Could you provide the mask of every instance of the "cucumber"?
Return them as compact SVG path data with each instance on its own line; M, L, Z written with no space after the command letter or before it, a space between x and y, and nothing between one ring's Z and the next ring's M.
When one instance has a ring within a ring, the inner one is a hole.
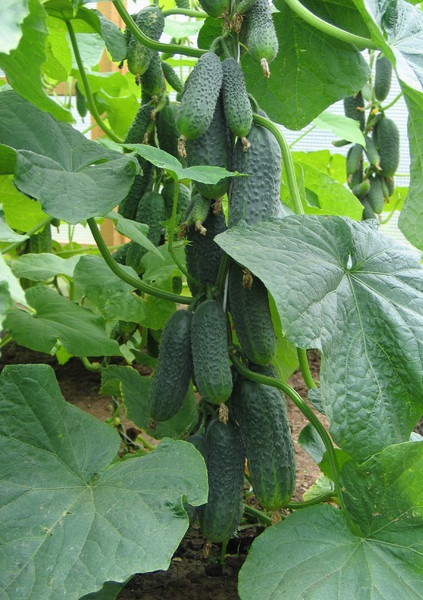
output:
M363 213L362 218L363 220L374 219L376 218L376 215L368 199L366 198L362 200L363 208Z
M396 124L393 120L383 116L375 128L380 160L381 174L386 178L394 175L398 167L400 156L400 136L398 128Z
M175 0L175 3L178 8L189 9L190 9L190 4L189 0Z
M379 53L376 61L375 72L375 77L374 90L377 100L381 101L385 100L389 93L391 85L392 75L392 66L388 59L381 53Z
M125 265L126 263L126 258L130 242L128 242L123 244L113 252L112 256L115 261L120 264Z
M206 132L212 120L219 95L222 83L223 74L221 62L214 52L208 52L202 55L188 77L186 81L181 99L181 103L176 114L176 123L178 131L187 139L193 139L197 138Z
M228 195L229 200L228 209L228 223L229 227L236 225L242 219L251 224L278 216L280 207L281 157L280 148L273 134L261 126L253 125L247 138L251 145L245 153L242 139L238 139L235 145L231 166L232 170L248 175L248 177L236 177L232 178Z
M144 138L146 133L149 126L152 122L152 106L150 103L146 103L140 106L131 125L128 130L124 139L124 143L130 144L133 143L141 144L144 143Z
M135 272L139 275L144 271L144 266L142 263L143 258L147 253L147 249L142 246L134 241L131 240L128 244L128 248L126 254L126 259L125 264L133 268Z
M85 95L82 93L79 87L78 82L76 82L75 85L75 90L76 106L78 114L83 118L87 115L88 110L87 107L87 103Z
M209 490L207 503L198 509L200 529L205 537L212 542L224 542L234 535L241 519L243 507L244 453L242 442L238 427L230 421L226 424L216 419L209 424L206 434L206 460Z
M128 44L127 57L128 68L130 72L137 76L141 76L148 68L154 51L141 43L130 32L127 35ZM162 11L157 7L152 5L142 9L134 17L134 21L142 32L153 40L159 40L164 28L164 17Z
M210 403L218 404L228 401L232 391L232 377L228 355L228 345L226 319L222 306L218 301L212 299L205 301L199 305L194 314L191 327L191 342L195 383L200 394Z
M353 96L347 97L343 100L345 116L359 122L360 128L363 132L365 128L365 123L364 100L361 91L360 91Z
M183 83L171 65L164 61L162 61L162 68L165 79L174 90L179 93L182 94L184 87Z
M216 279L221 259L223 255L223 250L214 241L214 237L226 229L225 217L222 211L215 215L211 208L203 224L206 232L203 236L197 228L188 229L187 236L188 243L185 247L186 266L188 273L204 287L214 284ZM188 278L188 285L192 295L194 296L200 291L200 287Z
M381 176L377 175L373 175L370 179L370 189L367 195L367 199L373 209L374 213L379 214L383 211L384 204L385 200L383 188L383 180Z
M237 61L233 58L228 58L223 61L222 66L223 71L222 94L224 113L227 125L234 135L239 137L243 137L247 135L252 127L253 119L253 114L250 101L247 93L243 71Z
M178 143L179 133L176 128L175 118L177 107L177 103L168 103L156 114L156 127L158 140L160 148L165 151L174 156L184 164L185 162L180 156L178 150Z
M186 151L186 160L188 167L201 165L222 167L227 169L229 161L228 152L228 136L223 111L222 101L218 98L212 120L208 128L202 135L195 139L186 141L185 147ZM202 196L212 199L216 199L222 197L227 191L229 187L230 178L223 178L215 184L209 184L197 182L196 187Z
M152 191L144 193L138 205L135 220L139 223L144 223L148 225L149 229L147 235L148 239L155 245L159 245L161 239L163 226L162 227L162 222L166 220L165 202L162 195L157 192Z
M206 198L199 194L196 188L194 188L192 197L184 218L183 228L186 231L193 227L199 231L204 236L206 232L203 224L209 213L211 207L211 203L210 199Z
M375 145L373 138L369 136L365 136L365 144L366 142L365 150L366 154L371 167L377 171L381 171L380 162L380 156L378 151Z
M38 232L31 235L28 240L28 248L27 252L32 253L51 253L53 249L52 242L51 227L49 223L45 227Z
M352 189L353 194L358 198L362 198L367 195L370 191L371 186L370 182L371 181L367 178L362 181L356 184Z
M250 10L257 0L240 0L236 6L236 13L241 15L245 14L248 10Z
M355 173L362 173L363 167L363 147L359 144L355 144L349 148L346 159L346 166L347 182L351 188L352 179ZM360 181L363 179L361 174Z
M166 219L170 219L172 214L175 182L171 177L165 180L161 193L164 199L166 215ZM191 190L181 183L178 183L177 215L178 214L184 215L186 212L190 203L191 197Z
M141 86L144 97L150 98L159 96L166 91L166 87L164 75L162 70L161 61L158 52L153 52L148 68L141 77Z
M278 52L278 41L274 25L268 0L256 0L246 12L244 16L244 22L241 29L241 41L245 44L248 49L249 55L254 62L261 62L263 59L269 63L275 58Z
M276 352L276 338L271 317L267 289L257 277L253 278L251 287L244 287L243 282L243 268L236 263L232 263L229 270L228 289L228 304L239 343L243 352L250 361L258 365L266 365L270 363Z
M154 172L154 168L151 163L140 157L138 157L138 161L142 169L142 174L135 176L134 181L127 195L120 204L117 212L127 219L136 220L136 215L139 204L142 197L151 184L153 179Z
M150 416L157 421L165 421L174 416L180 409L187 393L192 374L192 363L190 333L193 314L185 310L178 310L165 322L159 348L159 353L155 373L149 391L148 403Z
M203 9L209 16L219 18L224 14L228 14L230 11L230 0L199 0L200 5Z
M257 499L266 510L277 510L285 506L289 502L295 487L295 479L296 473L294 447L284 397L276 388L244 379L238 383L229 405L239 426L247 457L251 483Z

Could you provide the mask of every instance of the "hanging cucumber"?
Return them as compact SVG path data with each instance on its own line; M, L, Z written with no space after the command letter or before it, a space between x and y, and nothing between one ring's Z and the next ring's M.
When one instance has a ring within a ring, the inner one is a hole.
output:
M171 178L167 178L164 183L161 193L164 199L166 215L166 219L170 219L172 214L174 194L175 184L175 180ZM191 199L191 190L181 183L178 183L177 214L184 215L188 209Z
M361 91L353 96L347 97L343 100L345 116L359 122L360 128L363 132L365 128L365 121L364 100Z
M269 1L265 0L256 0L249 9L245 12L244 19L241 30L241 40L248 49L249 55L253 61L261 63L264 59L268 63L274 60L278 52L278 41L271 13Z
M180 156L178 150L178 143L179 133L176 128L175 118L177 109L177 104L172 102L167 104L156 114L156 128L159 145L161 149L176 157L184 164L185 162Z
M375 73L375 77L374 90L377 100L381 101L385 100L389 93L391 85L392 75L392 66L388 59L380 52L376 60Z
M395 173L398 167L400 156L400 137L399 130L396 124L391 118L383 117L378 123L374 130L375 135L380 156L380 160L381 174L385 177L392 177Z
M162 61L162 68L165 79L174 90L179 93L182 94L184 87L183 83L171 65L164 61Z
M383 210L385 200L383 186L383 179L381 176L373 174L370 179L370 187L369 191L367 195L367 199L375 214L380 214Z
M154 51L143 44L136 39L130 31L127 35L128 42L127 58L128 68L130 72L137 76L141 76L148 68ZM164 28L164 17L162 12L158 7L151 5L138 12L134 17L134 21L142 32L150 38L154 40L159 40Z
M199 0L200 5L203 9L209 16L218 18L225 14L228 14L230 10L230 0Z
M147 235L148 239L155 245L159 245L161 239L163 226L162 222L166 220L166 216L165 205L163 197L160 193L152 191L143 194L138 206L135 219L137 222L147 224L149 228Z
M253 120L253 114L250 101L247 93L243 71L237 61L233 58L229 58L224 60L222 64L223 72L222 94L224 113L227 125L234 135L242 138L248 134L252 126Z
M158 52L153 52L148 68L141 77L141 86L144 97L152 98L162 95L166 90L166 86L161 64L161 61Z

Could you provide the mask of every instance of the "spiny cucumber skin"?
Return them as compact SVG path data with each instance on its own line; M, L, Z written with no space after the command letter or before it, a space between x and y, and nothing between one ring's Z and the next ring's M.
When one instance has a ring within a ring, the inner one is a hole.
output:
M162 61L162 68L165 79L174 90L179 93L182 94L184 87L183 83L171 65L164 61Z
M159 193L151 191L144 193L138 206L135 220L139 223L144 223L148 225L149 229L147 235L148 239L155 245L159 245L162 233L162 223L166 218L165 206L163 196Z
M185 310L177 310L168 320L164 326L159 349L159 354L155 374L150 387L148 402L150 416L157 421L164 421L173 417L180 409L187 393L192 374L192 359L191 354L190 331L193 314Z
M244 22L241 29L241 36L243 43L247 46L251 59L255 62L260 62L264 58L268 63L274 60L278 52L278 41L272 17L268 0L257 0L244 15Z
M228 213L228 227L236 225L240 220L245 220L249 225L278 216L280 207L281 157L280 148L273 134L263 127L253 125L247 137L252 146L244 153L242 142L239 138L234 148L231 169L247 175L249 177L233 177L230 183Z
M134 181L127 195L120 204L118 208L118 213L122 215L125 218L135 220L137 211L141 198L149 187L152 181L154 172L154 168L151 163L140 157L138 157L138 161L142 169L142 174L135 176Z
M207 300L199 305L194 314L191 327L191 341L194 375L194 381L199 392L209 403L218 404L228 401L232 391L232 376L229 363L226 318L221 304L215 300Z
M139 275L144 271L144 267L142 263L143 258L147 253L147 249L142 246L134 241L132 239L128 244L128 248L126 253L125 262L126 265L132 267L137 274Z
M175 3L178 8L188 9L190 8L190 4L189 0L175 0Z
M159 55L157 52L153 52L148 68L141 77L141 86L143 94L151 98L155 96L159 96L166 90L166 86Z
M134 120L128 130L124 139L124 143L133 143L142 144L144 141L144 137L149 125L152 121L152 107L150 103L147 103L140 106L135 116Z
M238 427L230 421L226 424L216 419L209 424L206 435L206 462L208 473L208 480L209 488L207 504L201 506L198 510L200 528L206 539L216 543L224 542L234 535L241 519L243 507L244 451Z
M187 239L189 243L185 247L186 266L188 273L205 287L214 284L216 279L221 259L223 255L223 250L214 241L214 237L227 229L223 212L215 215L211 209L203 225L206 230L205 235L201 234L195 227L190 228L187 233ZM200 287L188 278L188 285L192 295L194 296L200 291Z
M135 75L143 76L149 65L154 51L141 43L131 33L127 35L129 39L128 44L127 60L129 71ZM142 9L134 18L136 24L143 33L152 39L159 40L164 28L164 17L162 11L155 6L149 6Z
M395 173L398 167L400 155L399 149L400 143L400 136L398 128L395 122L391 119L384 117L378 123L375 129L376 129L377 140L380 157L381 174L385 177L392 177Z
M243 286L243 268L234 262L229 268L228 291L228 303L238 340L242 350L250 361L258 365L266 365L270 363L276 352L276 339L271 316L267 290L263 283L255 276L250 289Z
M392 65L386 57L379 53L378 57L376 61L375 72L375 77L374 90L376 98L381 102L385 100L389 93L391 85L392 75Z
M181 103L176 114L176 123L178 131L187 139L196 139L206 132L212 120L222 84L223 73L220 59L212 52L208 52L202 55L188 77L184 89L181 99Z
M187 155L186 159L188 167L201 165L212 166L216 166L228 169L229 158L228 156L227 131L223 111L222 103L219 97L215 109L210 125L201 136L193 140L187 140L185 145ZM216 199L221 197L228 191L230 178L224 178L215 184L209 184L198 182L196 184L198 191L205 197L212 199Z
M240 66L236 60L232 58L224 59L222 64L223 72L222 95L225 119L228 126L234 135L239 137L243 137L247 135L252 127L253 119L253 113L246 89L244 75Z
M178 145L179 133L176 128L175 118L177 107L176 103L169 103L164 106L162 110L157 113L156 118L156 128L159 145L161 149L176 157L184 164L185 162L180 156L178 150Z
M218 18L225 14L229 13L230 8L230 4L229 0L199 0L199 2L204 11L210 16Z
M194 188L191 200L185 215L184 216L184 222L185 228L195 227L198 223L201 224L205 221L209 213L211 205L211 200L199 194L196 188Z
M273 387L244 379L238 383L229 405L239 426L245 449L250 474L250 478L257 500L266 510L277 510L285 506L289 502L295 487L296 468L292 436L287 415L285 400L280 391Z
M364 104L364 100L361 91L354 96L347 97L343 99L345 117L346 116L350 118L359 122L360 128L363 132L365 128L365 119Z
M166 219L170 219L172 215L175 184L175 182L172 178L168 178L164 184L161 193L164 199L166 214ZM178 185L177 214L184 215L189 205L191 198L191 190L179 182Z

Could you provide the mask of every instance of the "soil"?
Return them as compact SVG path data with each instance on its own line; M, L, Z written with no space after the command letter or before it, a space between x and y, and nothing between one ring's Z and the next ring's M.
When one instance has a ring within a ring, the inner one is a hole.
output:
M238 600L237 587L238 573L246 557L250 546L254 539L264 528L254 517L249 517L242 524L238 537L230 541L225 553L224 570L221 566L221 545L213 545L206 553L206 542L196 526L191 527L182 541L172 560L168 571L137 575L130 580L118 596L118 600L201 600ZM2 351L0 368L7 364L48 363L54 369L64 398L81 409L103 420L110 418L112 411L112 400L110 396L99 395L100 374L86 370L78 359L72 359L63 366L58 365L55 358L20 347L10 343ZM315 481L320 473L319 469L309 456L298 446L298 436L307 421L295 406L288 399L288 410L295 447L297 466L297 482L293 500L301 500L304 493ZM300 372L295 372L289 383L305 398L306 389ZM309 356L312 374L317 380L320 362L318 354L311 352Z

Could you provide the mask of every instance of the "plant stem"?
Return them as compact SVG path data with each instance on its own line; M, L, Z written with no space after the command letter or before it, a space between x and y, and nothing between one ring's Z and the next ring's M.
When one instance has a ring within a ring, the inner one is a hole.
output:
M296 178L294 164L289 146L284 136L278 126L270 120L255 113L253 116L254 123L263 126L273 133L280 147L285 168L288 187L294 208L294 212L299 215L304 213L304 211Z
M327 22L314 14L305 7L297 0L285 0L286 3L296 15L315 28L324 33L347 43L355 45L361 50L368 48L372 49L376 49L379 47L370 39L366 38L354 34L339 28Z
M162 12L165 17L173 15L182 15L195 18L201 19L205 19L209 16L206 12L189 9L175 8L163 9Z
M313 125L305 131L300 135L293 141L290 143L289 147L291 148L312 131L317 127L314 125Z
M52 221L54 217L49 216L45 216L47 217L43 220L26 232L26 235L29 237L34 234L39 230L42 229ZM14 242L9 245L1 251L2 255L7 253L9 252L16 247L23 243L24 242L20 241L18 242Z
M110 253L101 235L94 218L92 217L87 219L87 223L89 226L95 241L104 259L113 272L121 279L135 288L144 293L163 299L182 304L190 304L193 299L163 290L161 290L134 277L125 272L113 258Z
M250 515L255 517L259 520L268 525L272 525L272 518L266 514L259 510L249 505L245 504L243 505L244 511L244 512Z
M206 50L185 46L181 46L177 44L168 44L153 40L144 34L137 26L135 22L125 7L122 0L113 0L113 3L116 9L128 28L137 40L149 48L159 51L163 51L169 54L179 54L199 58L208 51Z
M102 368L101 364L97 362L95 363L91 363L88 359L87 357L81 357L81 361L84 367L89 371L94 372L98 372L102 370Z
M136 439L141 442L142 446L151 451L155 449L155 446L151 445L141 434L138 434Z
M335 487L335 495L338 497L341 508L346 512L340 485L339 468L335 451L331 439L322 424L312 410L295 390L286 383L281 380L253 372L244 366L237 355L233 354L231 359L237 371L243 376L253 381L278 388L288 396L305 416L316 430L324 443L327 453L331 471Z
M81 77L90 112L98 125L112 140L118 143L122 143L122 139L113 132L103 121L97 110L82 61L72 23L69 21L65 21L68 31L71 43L77 64Z
M2 348L6 346L6 345L12 341L13 341L13 337L10 335L5 335L0 341L0 348Z
M297 348L297 354L299 362L300 369L304 380L308 389L317 387L315 382L312 376L308 362L306 349Z
M307 501L297 502L291 502L286 505L286 508L291 509L299 509L304 508L325 502L326 502L334 498L334 493L335 492L331 491L316 497Z
M397 103L403 95L403 92L401 91L388 105L384 106L383 107L383 111L385 111L387 110Z

